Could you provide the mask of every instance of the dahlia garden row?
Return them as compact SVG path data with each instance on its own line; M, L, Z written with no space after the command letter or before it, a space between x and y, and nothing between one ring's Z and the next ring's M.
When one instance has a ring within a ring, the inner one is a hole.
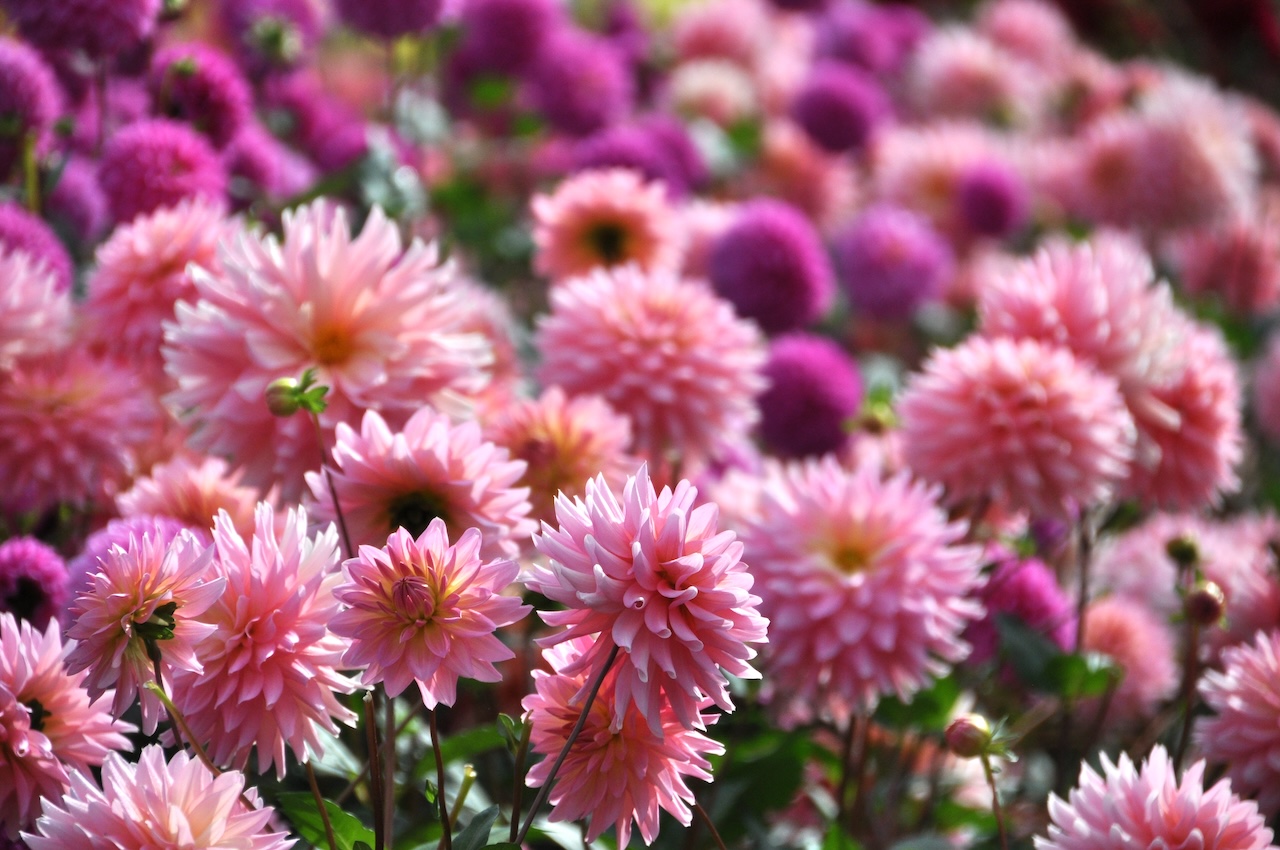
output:
M0 850L496 850L635 846L839 850L1269 850L1280 821L1280 218L1280 113L1169 60L1108 57L1047 0L990 0L927 13L912 5L841 0L0 0Z

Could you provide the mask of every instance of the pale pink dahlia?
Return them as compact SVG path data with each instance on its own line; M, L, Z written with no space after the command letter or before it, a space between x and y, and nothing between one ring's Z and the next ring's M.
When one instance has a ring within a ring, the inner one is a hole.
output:
M331 474L352 544L381 546L392 532L404 527L413 536L423 533L434 518L444 519L450 536L458 539L467 528L478 528L483 535L482 558L513 557L537 526L528 518L528 489L515 487L526 467L522 461L510 459L507 450L484 440L476 422L454 423L448 416L424 407L412 416L401 431L394 432L376 411L365 412L359 433L344 423L338 426L333 454L337 467ZM313 491L314 516L321 523L336 519L328 479L319 473L308 473L307 479Z
M274 763L278 777L284 776L286 744L300 761L324 752L321 730L337 733L335 720L352 724L357 717L339 703L334 692L351 693L357 683L338 673L346 642L326 630L340 608L332 590L340 583L338 535L332 525L314 537L308 537L306 512L292 509L278 522L269 503L258 505L253 539L242 538L225 512L216 519L214 530L215 559L210 574L226 580L222 595L200 618L215 629L196 646L195 655L203 666L203 673L178 668L173 671L173 698L196 737L206 744L214 763L243 769L256 746L258 771L266 772Z
M1037 123L1047 97L1047 82L1038 68L967 27L945 26L928 35L915 50L908 72L908 88L911 101L920 114L931 117L976 119L997 125L1025 127Z
M1180 282L1189 295L1216 296L1233 313L1240 316L1268 313L1280 303L1280 234L1275 215L1263 217L1238 219L1217 227L1199 229L1173 239L1167 251L1178 268Z
M1111 596L1091 601L1085 611L1082 650L1108 656L1123 673L1110 702L1108 717L1122 722L1150 716L1162 701L1173 695L1178 682L1174 635L1165 621L1140 601L1121 596Z
M31 850L153 850L160 847L188 850L289 850L296 842L284 833L269 831L274 809L260 804L256 789L247 786L244 774L231 770L215 776L198 761L179 751L166 763L163 748L154 745L144 748L136 765L113 753L103 766L101 790L89 777L74 776L69 793L59 802L47 806L33 832L22 836ZM258 807L247 808L242 795Z
M1189 766L1179 781L1176 768L1164 747L1158 744L1140 769L1122 752L1116 765L1104 752L1101 756L1101 775L1088 764L1082 765L1079 783L1065 801L1054 794L1049 801L1049 814L1052 820L1046 837L1035 837L1035 850L1132 850L1136 848L1200 848L1204 850L1271 850L1272 830L1267 828L1255 802L1238 798L1226 779L1204 790L1204 761Z
M656 733L661 733L663 705L667 703L684 727L701 727L702 702L708 698L727 711L733 711L724 672L747 679L760 676L747 662L757 654L749 645L765 642L767 622L755 609L760 600L750 592L754 580L741 560L743 546L731 531L716 532L718 508L709 502L696 507L697 490L687 481L657 493L645 466L627 480L620 500L601 475L586 485L586 499L561 497L556 500L557 530L545 524L533 544L550 563L533 567L526 580L529 587L568 609L540 614L549 625L569 628L542 641L550 646L580 636L601 635L592 648L560 672L594 681L615 645L621 649L614 688L615 721L622 724L628 706L635 703Z
M637 450L659 463L672 451L689 461L713 456L718 446L743 440L759 416L754 399L765 387L760 373L766 357L760 334L754 325L736 317L732 306L704 287L666 273L646 274L632 266L569 281L551 293L551 313L539 322L536 344L544 359L538 375L545 385L559 384L569 395L597 394L631 420Z
M618 414L602 399L593 395L566 396L560 387L554 385L535 400L518 400L502 410L485 428L486 437L510 452L513 458L525 462L526 468L520 482L530 488L531 516L536 521L554 521L554 500L561 493L569 497L581 496L587 481L602 473L611 486L620 486L639 463L626 452L632 439L628 418Z
M30 827L40 810L41 798L56 799L67 787L69 776L103 763L109 752L129 748L124 733L134 731L131 724L114 722L104 707L92 707L83 686L84 674L67 674L64 662L73 645L63 643L55 620L42 632L6 613L0 613L0 835L16 838L19 830Z
M490 355L483 338L459 330L464 309L453 288L453 271L439 264L435 250L416 242L403 252L399 228L375 207L359 236L352 236L346 213L323 200L284 215L283 240L247 232L222 242L218 255L223 271L192 271L200 301L178 303L177 322L166 327L165 367L179 386L169 399L194 427L192 446L229 459L235 467L245 469L246 482L265 489L278 483L283 499L296 499L303 490L303 473L318 466L320 451L313 428L304 416L274 418L263 402L263 391L272 380L316 368L319 383L328 386L329 409L320 417L327 433L339 422L354 422L364 408L378 409L401 421L424 403L445 402L483 387Z
M722 754L725 747L703 734L688 727L665 700L652 708L648 716L633 704L616 705L611 679L622 674L615 667L591 707L582 730L560 770L550 796L552 822L590 820L586 838L589 843L611 827L616 827L618 847L628 846L633 820L645 844L651 844L658 834L661 810L667 811L686 827L691 823L694 792L688 787L687 777L711 781L711 765L705 756ZM552 764L582 712L583 690L590 687L590 679L582 667L582 659L593 651L590 637L579 637L543 652L554 672L534 671L536 692L525 697L521 706L530 713L532 751L547 756L529 771L527 783L536 788L546 782ZM699 714L700 729L715 721L715 714Z
M1210 670L1200 682L1200 690L1215 716L1198 720L1195 738L1207 760L1226 765L1227 776L1240 792L1255 797L1262 812L1269 816L1280 812L1280 630L1267 633L1259 632L1252 644L1232 647L1223 652L1223 670Z
M911 468L928 480L945 485L950 501L990 499L1001 509L1027 509L1038 516L1066 516L1076 507L1087 507L1106 500L1128 470L1134 438L1133 423L1114 380L1089 368L1066 349L1032 340L989 339L974 335L956 348L935 351L918 374L912 377L897 406L903 422L904 455Z
M152 467L147 476L135 480L131 489L116 496L116 506L124 517L147 515L169 517L195 529L209 530L219 511L226 510L237 530L244 536L251 536L254 525L254 509L260 497L255 488L240 485L241 473L228 471L226 462L219 458L200 456L184 452Z
M41 354L57 348L70 337L72 306L70 293L59 287L55 276L24 251L0 247L0 368L9 369L17 359Z
M214 631L214 627L196 619L222 594L226 580L206 576L214 554L212 548L185 530L168 545L158 534L133 541L128 549L113 547L89 577L89 582L71 606L68 637L79 642L67 658L67 670L72 673L89 671L84 684L95 702L113 687L112 715L120 718L140 695L145 734L153 733L162 710L159 699L143 687L156 679L155 668L159 667L166 693L171 689L172 670L180 668L198 673L203 669L194 651L195 645Z
M445 522L437 517L416 539L402 527L392 533L384 547L361 546L359 556L344 562L344 581L333 594L348 607L329 622L333 633L351 639L343 658L344 667L363 669L363 684L383 683L388 696L395 697L416 680L426 707L434 710L438 704L453 705L459 677L494 683L502 679L492 663L513 658L515 654L495 636L496 629L521 620L531 609L515 597L501 595L519 574L519 566L511 560L480 561L481 531L471 527L454 544L450 544Z
M196 292L187 268L192 263L218 273L221 269L216 256L219 241L231 238L238 226L227 219L223 202L204 198L194 198L145 214L117 228L95 253L96 267L87 281L83 331L94 347L147 368L148 373L163 376L163 362L160 351L164 333L162 322L174 320L174 304L181 299L195 300Z
M659 182L646 182L639 173L626 169L587 170L568 178L550 195L536 195L531 202L534 221L533 237L537 250L535 265L538 271L556 282L586 274L595 269L632 263L647 271L676 269L680 262L682 242L676 211L670 206L665 185Z
M762 612L770 618L766 673L773 701L781 703L786 722L828 717L845 724L851 714L871 711L881 697L894 694L905 700L967 655L969 646L960 638L968 623L981 615L981 606L972 598L982 585L980 549L963 544L965 524L949 522L938 502L939 491L900 474L886 480L870 465L851 472L831 457L780 468L769 476L761 492L758 517L749 521L742 534L759 584Z

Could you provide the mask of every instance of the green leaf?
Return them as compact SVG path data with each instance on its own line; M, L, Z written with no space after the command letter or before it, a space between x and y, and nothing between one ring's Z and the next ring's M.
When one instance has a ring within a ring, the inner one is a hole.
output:
M1110 658L1099 653L1061 655L1049 661L1046 673L1058 694L1071 699L1100 696L1114 683L1118 682L1122 674Z
M860 846L856 840L851 837L837 824L832 824L823 839L822 850L860 850Z
M482 850L487 846L491 830L499 815L499 807L494 805L477 814L473 819L463 830L453 837L452 846L454 850Z
M500 842L498 843L490 844L485 847L484 850L520 850L521 845L509 842Z
M1064 655L1061 649L1049 638L1033 629L1020 619L1014 616L1000 614L995 617L1000 641L1000 651L1002 656L1010 665L1021 681L1034 689L1044 692L1058 693L1057 682L1050 676L1049 669L1051 661Z
M928 689L917 693L910 702L904 703L896 697L888 697L882 700L875 713L875 720L881 724L897 729L911 729L941 731L945 729L950 720L961 689L955 678L950 676L938 680Z
M748 828L743 812L759 815L786 807L792 800L803 779L803 770L814 749L808 736L800 732L786 734L766 732L751 742L752 750L740 745L716 780L719 791L712 814L724 839L731 843L743 835Z
M505 746L505 738L499 729L491 727L478 727L452 735L441 743L441 756L446 765L464 759L468 759L478 754Z
M323 823L312 795L307 792L285 792L278 795L278 808L293 825L301 837L314 846L320 848L328 848L328 842ZM358 850L357 843L363 843L372 847L375 841L373 832L358 819L340 808L331 801L324 800L339 850Z
M519 720L513 718L506 714L500 713L498 718L500 731L509 751L514 755L518 752L524 733L524 724Z

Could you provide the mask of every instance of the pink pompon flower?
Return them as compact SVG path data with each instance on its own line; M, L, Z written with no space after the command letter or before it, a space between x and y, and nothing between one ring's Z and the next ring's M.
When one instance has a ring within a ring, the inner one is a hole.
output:
M765 387L761 373L766 357L761 335L753 324L734 315L733 307L704 287L667 273L647 274L634 267L624 267L567 282L551 292L551 313L540 321L536 342L543 359L539 376L545 385L559 384L569 395L597 394L631 420L637 450L658 463L674 452L696 462L712 456L720 446L743 440L759 416L754 399Z
M1114 692L1107 715L1111 719L1122 722L1150 716L1161 701L1171 696L1176 688L1178 679L1174 635L1164 620L1156 615L1143 602L1120 596L1112 596L1091 601L1086 609L1083 626L1083 650L1108 656L1124 674Z
M1233 220L1221 226L1200 229L1172 239L1168 252L1178 269L1180 282L1187 293L1201 297L1216 296L1234 314L1244 317L1271 312L1280 302L1280 234L1277 230L1277 215Z
M538 271L556 281L579 276L598 268L633 263L645 270L677 268L681 255L681 240L676 212L669 204L666 187L662 183L645 181L638 173L625 169L588 170L568 178L550 195L535 195L531 204L535 222L533 236L538 251L535 263Z
M352 234L346 213L324 200L285 214L282 240L247 231L220 243L221 270L193 270L198 303L179 302L176 323L166 326L165 366L179 387L169 398L195 428L191 442L193 448L228 458L234 467L244 469L246 482L265 489L278 483L282 499L295 500L304 490L303 474L316 466L320 451L314 430L304 416L277 418L266 408L262 395L270 381L316 368L318 382L330 388L322 424L328 434L338 422L355 422L363 409L377 409L401 422L422 405L456 402L459 395L483 389L491 356L485 339L459 328L466 310L454 288L453 268L439 265L436 250L415 242L404 252L398 227L376 206L358 236Z
M170 517L192 528L206 530L212 527L215 516L222 510L227 511L238 531L245 536L252 535L255 507L259 499L257 489L240 485L241 473L228 471L226 462L217 457L203 457L185 452L152 467L147 476L135 480L131 488L115 497L117 507L123 517L146 515Z
M927 36L915 50L908 72L908 84L911 98L919 112L930 117L975 119L1002 126L1029 126L1038 122L1048 95L1046 80L1040 69L988 39L984 35L966 27L944 26Z
M747 662L757 654L750 644L764 643L768 622L755 610L760 600L750 592L754 580L742 560L743 545L731 531L716 532L718 510L714 504L696 505L697 491L687 480L657 493L645 465L627 481L620 500L601 475L586 485L586 499L556 499L557 530L545 524L533 543L550 564L533 567L526 584L569 610L541 613L547 624L569 628L541 641L550 646L579 636L601 634L592 648L562 672L573 675L586 670L586 681L594 681L615 647L623 649L614 686L615 722L622 723L628 705L635 703L656 734L662 731L661 710L665 702L686 727L700 726L702 700L709 698L726 711L733 710L724 672L747 679L760 676Z
M1114 380L1089 368L1066 349L1032 340L988 339L974 335L955 348L936 351L909 383L898 404L903 423L904 457L911 468L928 480L945 485L952 501L989 499L1005 510L1027 509L1038 515L1060 517L1108 499L1129 469L1135 428Z
M113 753L103 766L101 790L89 777L75 776L68 793L59 803L48 805L32 833L22 836L31 850L149 850L160 847L180 847L186 850L288 850L297 842L281 832L269 832L274 809L261 805L256 789L246 785L244 774L230 770L215 777L203 764L180 751L166 763L163 748L154 745L144 748L136 765ZM246 798L255 808L245 805Z
M705 756L722 754L725 747L703 734L688 727L665 700L647 715L634 705L617 706L608 681L590 708L583 729L561 768L550 794L552 822L590 819L586 841L591 842L610 827L616 827L618 847L628 846L633 820L646 844L651 844L658 834L660 809L666 811L687 827L691 823L694 794L687 784L687 777L711 781L711 765ZM545 784L556 755L561 751L582 711L582 693L591 681L581 667L582 659L592 651L592 639L580 637L543 651L554 672L534 671L536 692L525 697L521 706L530 713L532 751L547 756L530 770L526 781L532 788ZM700 728L716 721L715 715L700 714ZM608 677L621 675L615 667Z
M1200 690L1215 716L1197 720L1196 739L1207 760L1226 765L1227 776L1240 792L1256 797L1260 810L1269 816L1280 812L1280 630L1267 633L1258 632L1252 644L1232 647L1222 653L1223 669L1209 671L1201 681Z
M352 641L342 660L347 668L363 668L363 684L383 683L389 696L395 697L416 680L427 709L455 703L458 678L497 683L502 677L492 664L515 656L494 634L497 628L519 621L531 610L517 598L500 595L517 577L520 567L510 559L481 563L481 532L474 528L467 529L454 544L450 544L445 522L437 517L416 539L402 527L393 532L384 547L361 546L359 556L344 562L344 582L335 589L335 596L349 607L330 622L331 631Z
M971 598L982 583L980 549L962 544L965 524L949 522L938 502L939 491L900 474L886 481L872 465L851 472L831 457L782 468L767 476L761 493L758 517L749 521L742 535L760 584L761 611L771 619L766 670L773 699L782 703L785 721L830 717L842 724L853 714L872 710L882 696L894 694L905 700L966 655L969 647L960 638L967 624L981 615L982 607Z
M1267 828L1255 802L1238 798L1226 779L1204 789L1204 761L1189 766L1179 781L1177 769L1163 746L1157 744L1140 768L1123 752L1116 764L1104 752L1101 756L1101 775L1088 764L1082 765L1079 782L1066 801L1053 794L1049 801L1049 814L1052 820L1046 837L1035 837L1035 850L1131 850L1138 847L1196 847L1205 850L1270 850L1273 831Z
M215 628L195 648L204 672L174 669L172 697L197 738L206 743L213 762L242 769L256 746L258 771L264 772L274 765L278 777L284 777L286 745L300 761L324 755L322 732L337 733L336 721L353 724L357 716L342 705L334 694L354 692L357 683L338 672L346 642L329 632L327 626L340 610L332 589L341 581L337 532L332 525L314 537L308 537L306 512L292 509L279 521L268 503L259 503L252 540L242 538L225 512L219 515L214 526L215 559L210 573L227 581L220 597L200 618Z
M506 450L484 440L476 422L455 423L446 415L425 407L412 416L401 431L393 431L379 414L371 410L364 415L359 432L344 424L338 425L333 456L338 468L332 471L332 481L353 545L382 545L391 533L402 527L415 536L422 533L434 518L443 519L451 537L458 538L468 528L478 528L483 536L481 556L487 559L503 556L514 557L536 527L528 517L527 488L515 487L525 469L523 461L511 460ZM309 472L307 479L313 491L314 515L321 523L336 519L328 477Z
M154 733L161 711L160 700L142 686L156 680L155 666L167 681L175 668L201 673L202 667L194 651L196 644L215 630L213 626L196 620L224 590L225 578L206 578L214 550L186 530L168 544L158 536L145 535L139 540L131 540L129 548L113 547L89 577L89 584L71 605L68 637L79 642L67 658L68 672L89 671L85 683L90 697L96 701L110 688L115 688L112 714L120 718L140 695L145 734ZM169 691L171 682L161 682Z
M37 263L25 250L0 247L0 368L9 369L16 360L44 353L57 348L70 337L72 308L70 293L59 287L56 277L45 266Z
M67 674L64 662L73 645L63 643L55 620L42 632L6 613L0 613L0 835L16 838L19 830L29 828L40 811L41 798L56 799L68 787L69 777L101 764L111 751L128 749L129 743L124 734L135 730L131 724L114 722L103 706L93 707L83 686L84 674Z

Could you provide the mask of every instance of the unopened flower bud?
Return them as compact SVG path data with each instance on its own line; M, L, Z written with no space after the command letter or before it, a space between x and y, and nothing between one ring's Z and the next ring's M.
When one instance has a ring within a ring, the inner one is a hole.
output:
M949 749L955 754L964 758L977 758L987 753L992 741L992 729L987 720L979 714L970 713L963 715L952 721L945 731L945 739Z
M1194 538L1185 534L1171 538L1166 544L1166 553L1180 568L1188 568L1196 565L1200 559L1199 548Z
M280 417L289 417L295 414L301 407L301 402L299 396L299 383L296 379L289 377L284 377L272 381L265 390L265 400L268 408L273 415Z
M1225 612L1226 602L1224 594L1220 586L1210 580L1199 584L1187 595L1184 603L1186 616L1189 621L1201 626L1212 626L1220 622Z

